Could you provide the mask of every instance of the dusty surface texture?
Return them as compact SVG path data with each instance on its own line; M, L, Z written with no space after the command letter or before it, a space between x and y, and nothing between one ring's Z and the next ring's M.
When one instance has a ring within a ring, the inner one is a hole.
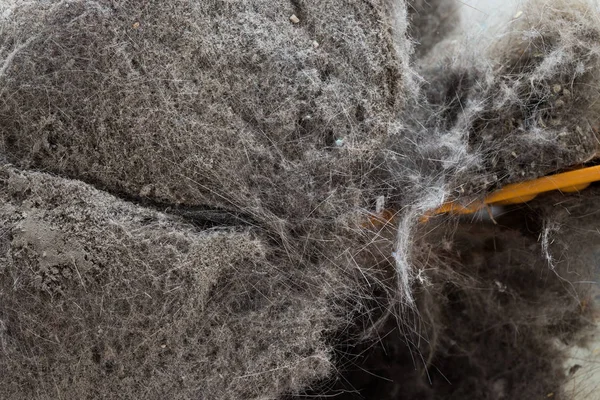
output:
M426 291L430 302L438 307L439 314L432 313L429 321L431 346L432 379L436 388L435 397L441 399L563 398L562 386L567 376L563 363L565 358L563 351L555 342L568 346L574 344L578 332L591 326L590 310L582 308L582 303L589 294L590 284L580 278L590 276L591 264L574 262L570 264L558 262L551 265L543 256L545 243L539 240L540 232L544 232L544 214L535 209L538 205L534 203L525 210L514 210L496 219L497 224L467 222L445 231L454 233L451 244L442 238L432 243L434 253L442 258L436 262L429 258L428 262L439 267L432 275L431 287ZM553 242L548 250L552 254L559 254L560 235L552 235ZM460 385L448 384L459 381Z
M404 103L403 72L405 57L396 52L394 37L405 34L394 17L404 9L384 2L256 0L247 2L153 2L142 7L136 2L89 1L35 2L15 9L2 31L5 54L18 50L2 75L0 122L4 153L18 165L45 169L100 185L109 190L175 203L216 206L258 214L262 218L304 218L310 214L331 216L366 203L360 191L381 145ZM289 21L294 14L300 22Z
M578 400L597 398L600 385L600 371L598 367L600 360L600 235L598 231L598 197L600 188L596 185L575 197L555 195L548 203L546 211L555 216L555 221L548 226L556 232L551 238L554 256L553 263L560 264L572 271L579 271L582 265L587 265L591 269L590 280L578 280L575 285L583 290L580 298L581 310L586 313L590 323L589 328L581 331L570 341L557 343L558 347L567 354L564 366L567 373L567 382L565 386L566 397Z
M424 284L414 293L420 315L404 312L402 321L388 320L371 340L345 346L338 351L339 362L347 368L343 378L329 382L324 395L314 392L294 399L325 398L332 396L347 400L370 399L481 399L544 398L573 399L575 393L594 390L597 384L582 385L573 380L573 347L578 346L595 348L588 337L594 334L594 307L589 301L594 295L594 283L586 279L594 269L589 246L600 241L599 233L579 230L576 221L586 217L598 194L597 189L583 199L552 195L523 206L508 209L493 222L464 219L458 221L441 218L423 225L413 263L424 270ZM579 359L580 366L594 359ZM557 255L554 259L545 258L545 254ZM598 226L593 219L587 226ZM557 227L564 224L564 231Z
M421 223L423 213L454 197L466 203L510 182L536 177L590 160L599 150L600 17L593 0L532 1L498 33L473 44L452 27L459 19L458 1L292 0L134 2L125 0L9 1L0 2L0 362L0 398L288 399L292 398L389 399L447 399L572 398L568 353L594 321L590 282L596 257L587 252L597 241L593 219L579 232L577 222L593 213L597 188L565 200L559 195L544 197L482 223L446 215Z
M406 119L408 126L401 141L393 139L389 147L395 150L407 145L406 139L418 142L420 156L409 160L391 158L400 165L399 172L409 167L420 177L425 176L450 190L451 196L477 195L506 183L533 178L591 159L598 152L598 91L593 82L598 81L600 48L599 43L598 15L592 2L564 1L555 2L533 1L522 7L522 15L506 26L502 34L492 40L465 43L458 35L451 35L417 61L417 66L424 79L422 100L413 109L409 109ZM543 10L544 18L539 18L539 10Z
M2 184L2 283L3 397L132 398L268 399L299 390L334 370L328 333L342 328L355 315L370 314L371 279L362 248L368 240L361 232L358 216L372 204L380 179L381 146L405 102L403 77L408 61L405 35L404 5L380 1L358 2L349 1L153 2L143 5L126 1L53 1L49 2L18 2L2 14L0 88L0 154L22 170L45 170L78 182L9 168ZM83 184L81 180L147 208L124 203ZM154 208L176 216L157 216Z
M416 43L414 50L414 54L415 58L422 58L439 42L447 38L453 32L460 30L460 12L457 4L451 1L437 0L410 0L408 3L409 32L410 36Z
M328 354L320 334L332 323L331 314L322 300L327 295L317 289L309 295L306 286L315 287L318 271L307 277L306 272L288 268L257 233L250 229L217 229L200 231L179 219L128 204L79 182L61 179L40 173L26 173L2 166L0 198L1 243L0 324L2 398L166 398L252 398L258 393L268 393L273 397L282 392L298 389L314 378L325 376L329 369Z

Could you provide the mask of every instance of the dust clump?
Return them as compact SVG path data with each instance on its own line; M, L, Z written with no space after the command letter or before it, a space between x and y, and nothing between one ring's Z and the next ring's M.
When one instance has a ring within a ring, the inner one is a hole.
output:
M404 58L394 40L405 33L395 20L404 8L387 2L255 0L248 2L188 2L150 3L142 7L132 1L64 1L21 3L3 24L2 42L4 65L1 76L0 129L3 151L11 162L23 167L43 169L88 182L108 190L177 204L210 206L249 211L274 224L309 216L335 216L366 204L364 192L371 167L404 103Z
M3 384L0 392L1 398L81 398L85 392L88 398L163 398L168 395L174 397L251 398L255 392L276 393L297 390L309 381L325 375L329 369L328 353L319 334L336 321L318 298L326 294L307 293L306 284L315 287L318 271L311 278L292 268L281 268L285 264L258 231L246 228L218 228L200 231L186 221L124 202L79 182L2 166L0 198L1 243L0 280L2 357L0 363Z
M2 185L2 344L3 397L77 397L134 398L276 399L286 393L297 393L333 371L328 332L343 328L354 315L368 312L371 274L354 254L370 240L359 225L383 181L381 149L403 107L409 46L405 38L404 3L331 1L168 2L84 1L17 2L3 15L0 37L0 154L6 163Z
M406 135L419 142L420 162L419 173L439 180L447 176L451 196L456 197L480 194L508 183L535 178L594 158L600 146L598 129L597 90L594 84L599 74L598 14L593 4L585 1L532 1L522 8L524 14L508 23L502 33L492 41L483 40L479 43L463 43L457 34L452 34L415 63L424 80L422 98L408 114L417 121Z
M474 44L461 39L455 1L256 0L240 2L154 2L66 0L2 3L0 24L0 398L58 398L239 399L453 399L570 398L564 387L571 377L564 367L568 349L591 324L592 243L577 230L577 220L592 213L597 187L564 201L562 193L542 197L488 221L443 215L423 223L422 214L452 199L468 204L509 183L546 175L594 159L600 147L598 98L600 14L591 1L530 1L500 34ZM588 220L585 230L593 233L595 220Z

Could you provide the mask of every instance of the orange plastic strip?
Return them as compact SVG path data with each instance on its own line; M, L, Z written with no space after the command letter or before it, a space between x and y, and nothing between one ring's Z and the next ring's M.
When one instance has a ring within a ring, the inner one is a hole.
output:
M555 190L567 193L577 192L584 189L593 182L600 181L600 165L578 169L571 171L548 176L525 182L510 184L492 193L481 202L473 203L467 206L463 206L455 202L446 203L437 209L426 214L425 219L434 215L445 213L466 214L474 213L482 208L486 205L494 205L517 204L526 202L531 200L539 194Z
M600 181L600 165L587 167L566 172L542 177L534 180L510 184L492 193L482 201L474 202L465 206L455 201L446 203L434 210L427 212L420 220L425 223L430 218L436 215L447 213L454 214L471 214L476 212L488 205L503 205L524 203L533 199L539 194L556 190L566 193L578 192L586 188L593 182ZM395 214L390 210L383 210L380 214L369 217L368 226L366 223L364 226L380 227L393 221Z

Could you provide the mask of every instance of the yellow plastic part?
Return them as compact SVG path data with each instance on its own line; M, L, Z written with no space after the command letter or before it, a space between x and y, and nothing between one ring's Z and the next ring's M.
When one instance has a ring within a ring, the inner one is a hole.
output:
M450 202L443 205L437 209L426 214L425 220L434 215L445 213L464 214L474 213L487 205L500 205L524 203L533 199L539 194L556 190L566 193L578 192L586 188L593 182L600 181L600 165L598 165L547 176L533 180L519 183L510 184L492 193L482 201L473 203L466 206L461 205L455 202Z

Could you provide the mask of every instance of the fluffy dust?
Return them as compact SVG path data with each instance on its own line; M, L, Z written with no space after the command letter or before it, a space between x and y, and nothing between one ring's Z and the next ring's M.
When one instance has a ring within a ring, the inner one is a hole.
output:
M0 346L0 398L282 399L287 398L443 399L572 398L573 375L564 368L571 346L581 343L593 323L594 305L589 299L595 259L588 252L597 236L594 219L586 219L585 235L576 235L579 221L591 213L598 189L565 198L555 194L507 211L493 223L443 216L421 224L420 215L450 199L468 202L508 183L541 176L592 159L600 149L597 84L600 77L600 14L593 0L530 1L498 32L474 43L460 34L458 3L443 1L256 0L240 2L156 2L66 0L2 2L0 37Z
M180 219L124 202L82 183L39 173L21 172L10 167L1 167L2 182L0 214L2 259L0 292L2 329L0 333L3 355L0 365L2 383L1 398L165 398L203 398L209 392L213 398L251 398L256 391L276 394L302 388L306 382L325 375L329 369L328 353L319 334L334 322L319 298L327 294L307 291L306 286L318 288L319 271L306 272L282 267L281 254L275 254L259 231L243 227L200 230Z

